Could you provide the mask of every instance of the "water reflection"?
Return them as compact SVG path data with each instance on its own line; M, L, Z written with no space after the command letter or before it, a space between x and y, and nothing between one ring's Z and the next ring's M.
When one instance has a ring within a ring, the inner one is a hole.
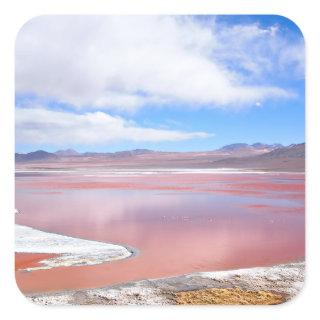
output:
M48 270L45 275L40 272L35 272L31 275L19 275L18 278L26 290L43 290L65 288L98 286L131 280L176 275L195 271L216 270L274 264L304 258L304 200L282 196L290 192L303 193L298 190L278 190L272 186L271 194L261 197L199 191L195 192L171 190L166 191L138 189L31 189L20 187L17 181L16 206L25 214L17 216L17 223L71 236L130 245L139 249L140 255L133 259L112 264L85 268L66 268L62 270ZM285 176L283 181L277 176L276 182L271 176L272 183L286 184L290 183L290 177ZM199 185L199 180L183 178L189 186ZM207 185L211 177L201 177ZM147 182L152 186L152 176ZM74 275L80 280L75 284ZM286 211L287 208L294 208L294 211ZM49 276L56 280L49 281ZM251 174L250 183L254 181ZM229 187L233 183L228 180Z

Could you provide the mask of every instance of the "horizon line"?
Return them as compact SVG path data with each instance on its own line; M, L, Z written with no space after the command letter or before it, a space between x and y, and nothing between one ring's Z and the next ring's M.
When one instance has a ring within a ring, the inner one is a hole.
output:
M276 143L264 143L258 142L250 144L248 143L243 142L233 143L227 144L220 147L214 149L202 150L195 150L181 151L177 150L175 151L157 150L145 148L143 148L125 149L117 151L90 151L78 152L75 148L69 147L58 149L55 151L50 151L43 149L34 149L33 151L23 152L19 151L15 151L15 154L27 154L35 152L41 151L54 154L58 152L68 151L72 151L77 153L80 155L88 153L107 154L112 154L124 152L137 151L147 151L156 152L177 153L200 152L207 152L220 150L224 148L224 147L241 144L249 146L254 146L255 144L259 144L269 146L278 145L284 147L288 147L292 145L306 144L304 140L303 142L293 143L287 144L287 145L280 143L274 142Z

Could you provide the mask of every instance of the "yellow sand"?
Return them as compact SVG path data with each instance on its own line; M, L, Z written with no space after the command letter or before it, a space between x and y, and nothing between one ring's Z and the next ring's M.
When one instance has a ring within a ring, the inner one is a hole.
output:
M211 304L234 305L268 305L279 304L285 301L281 295L272 293L267 291L249 291L243 290L239 288L225 289L218 289L214 288L212 289L196 290L192 291L180 292L175 295L176 300L177 304L185 304L196 305Z

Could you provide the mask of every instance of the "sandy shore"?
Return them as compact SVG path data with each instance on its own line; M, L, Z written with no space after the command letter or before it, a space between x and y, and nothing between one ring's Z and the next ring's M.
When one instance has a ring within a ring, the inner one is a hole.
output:
M284 302L295 296L303 287L305 262L296 262L276 266L242 269L226 271L193 273L176 277L138 281L124 284L94 289L61 292L47 294L29 295L26 297L37 304L46 305L89 305L93 304L106 305L157 305L192 304L276 304Z

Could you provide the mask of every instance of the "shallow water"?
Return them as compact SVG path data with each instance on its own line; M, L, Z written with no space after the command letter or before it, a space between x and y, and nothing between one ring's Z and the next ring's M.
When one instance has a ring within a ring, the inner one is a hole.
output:
M93 266L81 267L64 267L27 273L18 271L16 275L19 287L24 292L37 292L81 288L96 287L142 279L172 276L198 271L208 271L270 265L302 259L304 255L304 174L274 173L261 174L255 173L230 174L220 173L184 173L174 174L162 173L146 175L120 175L73 173L57 173L35 174L19 174L16 178L16 206L21 213L15 217L17 223L48 231L76 237L128 245L137 249L139 253L135 258Z

